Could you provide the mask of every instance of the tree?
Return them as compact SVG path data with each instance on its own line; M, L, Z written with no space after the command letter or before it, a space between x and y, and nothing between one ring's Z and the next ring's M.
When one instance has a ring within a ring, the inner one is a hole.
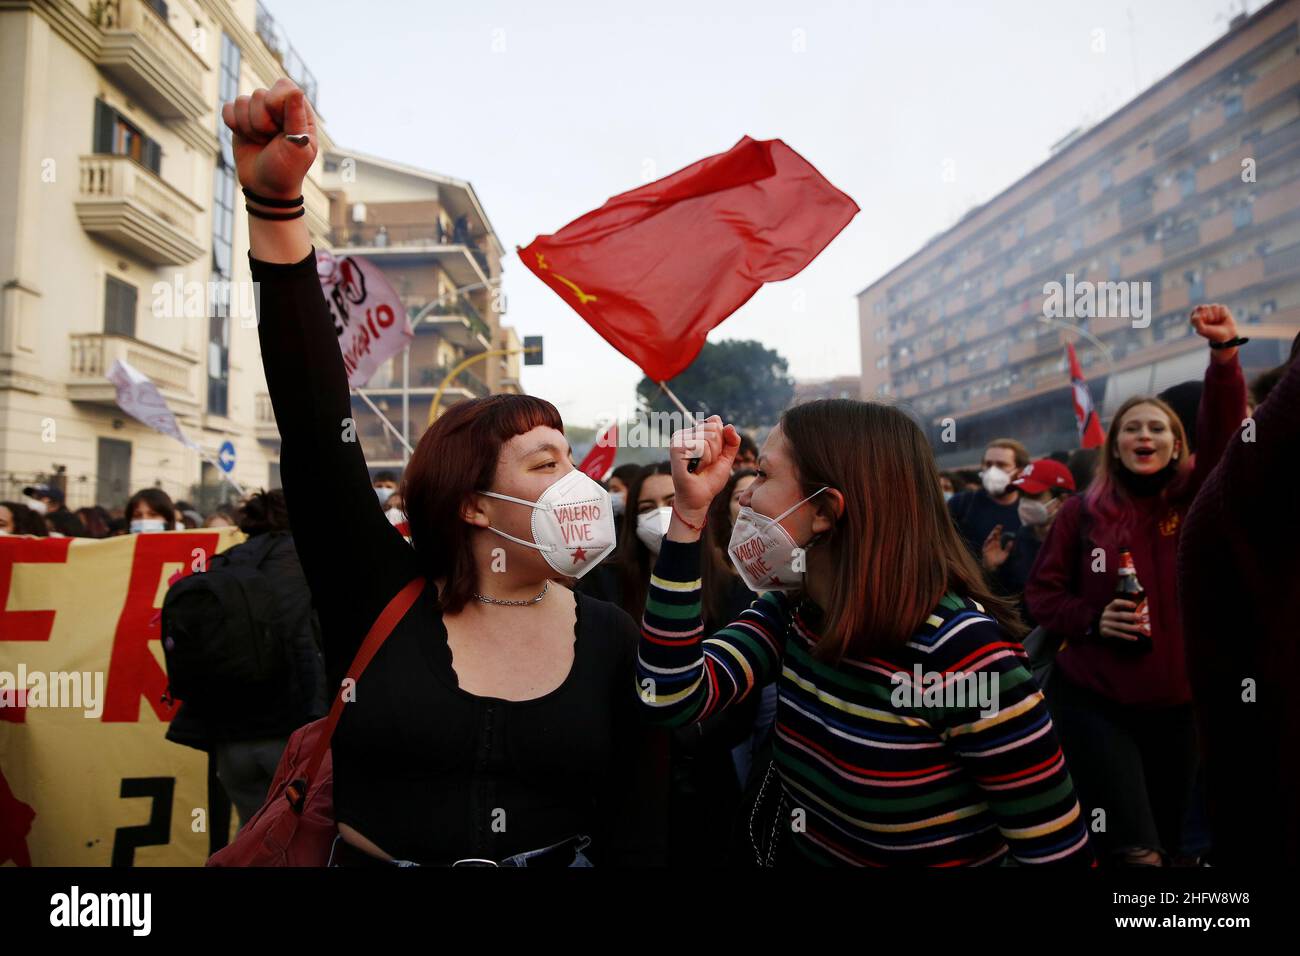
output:
M706 415L715 414L743 429L753 429L774 424L793 398L794 381L787 373L787 361L776 352L753 340L726 340L717 343L706 342L702 351L688 368L668 382L668 386L693 413L703 410ZM637 388L638 396L648 411L670 412L678 410L656 383L647 377L642 379Z

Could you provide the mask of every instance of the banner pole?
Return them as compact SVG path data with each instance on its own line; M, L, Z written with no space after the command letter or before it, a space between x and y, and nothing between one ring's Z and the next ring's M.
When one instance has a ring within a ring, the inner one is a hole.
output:
M413 453L413 449L406 440L404 436L398 431L367 395L359 389L355 389L354 391L378 418L383 425L398 439L408 456Z

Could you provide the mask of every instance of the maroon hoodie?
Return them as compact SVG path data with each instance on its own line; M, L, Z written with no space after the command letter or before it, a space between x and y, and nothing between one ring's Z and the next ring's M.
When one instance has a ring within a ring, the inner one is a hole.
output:
M1146 497L1124 496L1123 514L1129 530L1126 535L1117 534L1118 529L1105 525L1083 494L1071 497L1060 508L1026 585L1025 600L1036 622L1067 641L1056 657L1056 665L1067 680L1122 704L1146 707L1181 705L1191 701L1177 582L1177 555L1183 520L1192 500L1246 415L1245 381L1236 357L1225 363L1209 362L1198 415L1198 450L1190 470L1177 475L1163 493ZM1138 655L1115 640L1099 636L1097 629L1101 613L1115 596L1121 537L1131 553L1138 578L1146 592L1151 621L1152 651ZM1094 549L1104 552L1103 563Z
M1295 357L1279 383L1254 413L1255 441L1231 442L1218 467L1210 474L1189 513L1180 551L1182 602L1186 623L1188 665L1201 722L1216 864L1227 866L1300 865L1300 696L1295 687L1300 666L1300 626L1295 609L1300 588L1300 498L1289 485L1300 468L1300 357Z

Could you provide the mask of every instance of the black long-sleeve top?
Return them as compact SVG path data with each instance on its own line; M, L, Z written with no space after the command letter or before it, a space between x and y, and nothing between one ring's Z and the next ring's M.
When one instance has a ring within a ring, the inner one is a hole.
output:
M396 858L436 864L471 857L498 859L584 834L594 837L588 856L598 864L655 863L661 858L662 822L649 740L633 694L638 627L627 613L613 605L578 594L573 669L557 689L534 700L516 702L472 695L459 687L436 590L431 581L358 679L354 701L346 705L332 743L336 821L350 826ZM314 252L296 264L271 264L250 257L253 279L260 284L259 335L268 388L281 436L281 476L297 550L321 621L323 651L331 687L337 687L376 616L402 587L421 573L415 553L386 518L371 485L361 448L352 436L350 395L336 334L317 277Z

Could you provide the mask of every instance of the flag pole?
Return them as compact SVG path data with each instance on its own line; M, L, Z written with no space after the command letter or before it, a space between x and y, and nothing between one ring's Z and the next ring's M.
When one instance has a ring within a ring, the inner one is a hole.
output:
M667 385L663 380L657 383L662 390L683 414L687 420L693 422L694 416L686 407Z
M683 426L690 427L695 424L695 417L668 386L663 380L658 382L661 389L684 415ZM688 471L695 472L699 465L700 457L695 455L687 464Z
M241 498L244 497L245 493L241 486L229 475L228 475L217 461L207 455L200 449L198 449L201 460L211 464L217 471L222 480L229 484Z

